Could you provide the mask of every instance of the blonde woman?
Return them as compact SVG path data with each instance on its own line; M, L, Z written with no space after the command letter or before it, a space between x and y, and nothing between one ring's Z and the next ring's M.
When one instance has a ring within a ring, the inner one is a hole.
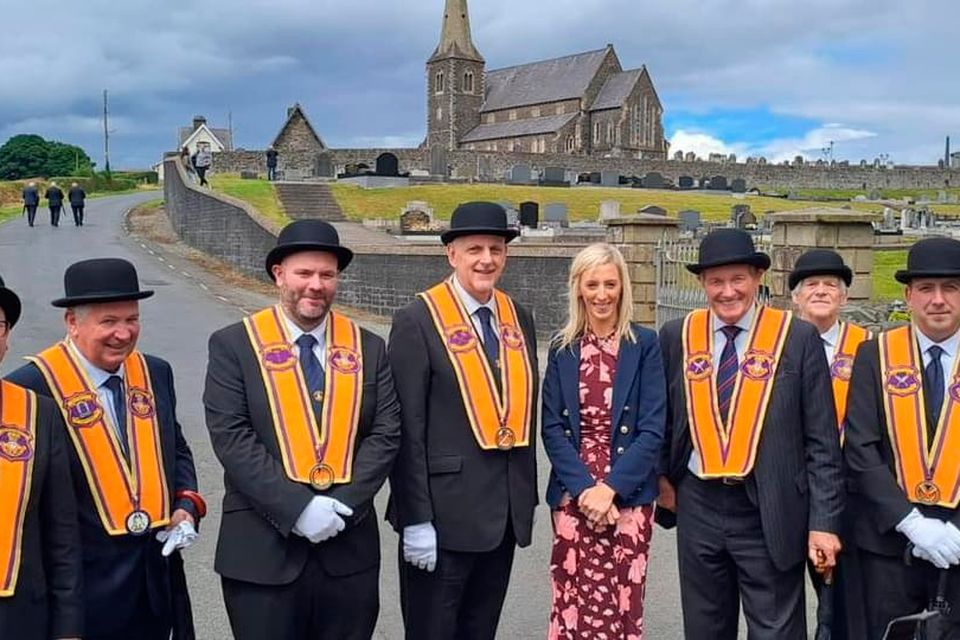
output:
M543 385L542 437L552 468L546 498L552 510L555 536L551 562L553 603L548 637L580 640L594 638L639 640L643 634L643 605L647 561L657 489L656 466L664 435L666 399L665 380L657 334L630 322L632 302L630 281L624 260L617 248L603 243L588 246L573 259L569 279L569 318L552 343Z

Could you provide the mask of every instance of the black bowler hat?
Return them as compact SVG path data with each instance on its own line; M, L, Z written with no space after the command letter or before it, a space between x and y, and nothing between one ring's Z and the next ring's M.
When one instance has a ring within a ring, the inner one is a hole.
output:
M333 253L337 258L339 271L343 271L349 264L353 257L353 252L340 244L338 232L330 223L321 220L311 219L293 221L282 229L277 239L277 244L268 254L266 258L266 268L269 278L275 278L271 268L291 254L304 251L321 251Z
M64 283L65 297L52 301L53 306L63 308L95 303L102 303L144 299L153 295L153 290L140 290L137 273L133 264L126 260L117 258L99 258L76 262L68 267L64 275Z
M766 253L756 251L753 241L750 235L740 229L725 228L712 231L702 239L699 247L698 262L685 266L691 272L698 275L707 268L736 264L746 264L765 270L770 267L770 258Z
M909 251L906 270L898 270L895 274L895 280L907 285L913 279L917 278L960 277L960 241L952 238L942 237L931 237L916 242Z
M20 317L22 308L20 300L16 293L6 287L2 277L0 277L0 308L2 308L10 328L14 326Z
M444 245L448 244L456 238L469 235L493 235L503 237L508 243L519 235L519 230L507 226L507 217L505 209L501 205L491 202L468 202L458 206L452 214L450 228L440 236Z
M843 261L842 257L834 251L826 249L815 249L802 254L797 260L793 269L788 278L788 286L791 291L804 279L811 276L830 275L840 277L848 287L852 284L853 275L852 271Z

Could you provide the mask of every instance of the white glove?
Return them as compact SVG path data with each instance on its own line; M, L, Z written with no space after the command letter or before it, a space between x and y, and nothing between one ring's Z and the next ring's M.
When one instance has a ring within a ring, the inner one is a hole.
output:
M171 530L161 530L156 534L156 538L159 542L164 543L161 553L165 557L169 556L175 549L183 550L192 545L198 536L193 524L188 520L184 520Z
M310 542L315 544L334 537L345 528L345 524L341 516L353 516L352 508L328 496L314 496L300 515L293 528L293 533L307 538Z
M953 565L960 564L960 531L944 522L937 519L922 516L918 510L914 509L896 526L896 530L904 534L914 545L913 556L926 560L941 569L946 569Z
M437 538L435 529L431 522L403 527L403 557L405 561L423 570L433 573L437 562Z

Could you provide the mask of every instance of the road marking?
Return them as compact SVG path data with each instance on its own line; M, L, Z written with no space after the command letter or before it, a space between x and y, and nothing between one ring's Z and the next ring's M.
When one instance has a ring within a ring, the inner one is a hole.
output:
M161 262L166 262L164 258L159 256L157 256L157 259Z
M174 265L170 264L166 265L172 270L176 270L176 267Z
M229 302L228 298L218 295L215 296L220 300L224 302Z
M184 271L181 271L181 274L186 277L189 278L193 276L189 273Z
M208 288L206 284L200 283L199 285L202 289L207 290L208 290Z

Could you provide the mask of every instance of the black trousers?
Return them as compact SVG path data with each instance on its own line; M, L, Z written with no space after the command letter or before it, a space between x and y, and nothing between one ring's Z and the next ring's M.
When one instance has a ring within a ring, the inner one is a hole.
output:
M37 210L37 205L25 205L26 212L28 224L31 228L34 224L35 219Z
M58 228L61 213L62 205L50 205L49 208L50 213L51 225Z
M128 618L121 628L105 634L95 634L87 633L83 635L84 640L129 640L135 638L139 640L168 640L171 634L172 622L169 618L159 616L153 611L147 593L143 591L137 605L132 612L127 612ZM100 615L105 616L116 615L117 612L93 612L88 609L84 612L88 618L92 615Z
M737 640L739 611L742 602L750 640L806 640L804 601L804 566L802 562L787 571L781 571L771 561L763 535L759 510L750 500L744 484L727 485L718 480L704 481L690 474L678 486L677 534L682 607L685 637L690 640Z
M928 562L917 559L908 567L901 556L886 556L859 549L867 609L868 639L873 640L882 638L887 625L893 618L917 613L925 609L935 596L939 574L938 569ZM952 569L948 583L947 598L953 607L949 618L936 624L939 634L930 634L930 640L960 639L960 573Z
M71 205L74 220L76 226L83 226L84 212L84 205Z
M503 603L506 595L516 544L510 524L501 544L491 552L469 553L440 550L434 573L421 570L403 561L401 541L400 567L401 605L407 640L491 640L495 638Z
M318 552L314 550L309 556L303 571L292 583L284 585L260 585L222 577L222 587L228 616L235 640L367 640L372 637L379 612L379 564L361 572L346 576L333 576L324 569Z
M205 177L206 173L208 169L207 167L196 167L196 171L199 178L199 182L200 186L209 185Z

